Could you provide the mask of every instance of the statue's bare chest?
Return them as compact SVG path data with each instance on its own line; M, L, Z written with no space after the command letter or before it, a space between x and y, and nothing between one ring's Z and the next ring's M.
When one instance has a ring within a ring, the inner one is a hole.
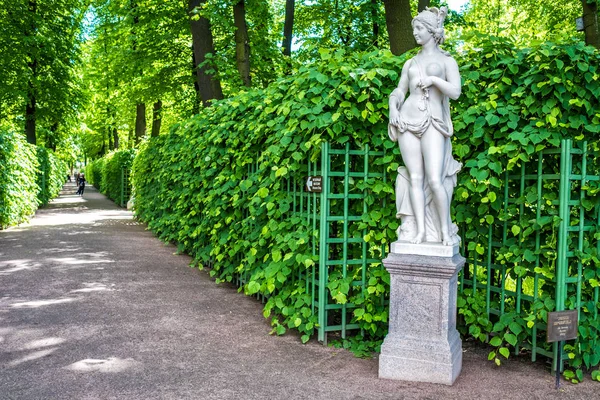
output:
M416 62L414 58L410 65L409 76L412 79L419 79L420 77L431 76L436 76L443 79L445 78L444 65L437 60L426 59L417 61Z

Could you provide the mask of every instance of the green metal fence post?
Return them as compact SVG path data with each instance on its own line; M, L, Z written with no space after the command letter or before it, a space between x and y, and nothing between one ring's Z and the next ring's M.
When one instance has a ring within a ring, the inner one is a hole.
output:
M319 275L318 298L318 340L325 344L326 340L327 300L328 266L327 264L329 248L328 244L329 228L329 224L327 220L329 213L329 202L328 198L330 185L329 178L330 161L329 158L329 142L324 142L321 146L321 161L322 191L320 194L320 215L319 238Z
M570 218L570 208L569 204L570 198L571 153L571 140L561 140L561 147L559 197L559 212L560 222L558 232L558 243L556 269L555 307L555 311L562 311L565 309L566 287L566 280L568 272L568 238L569 232L568 230ZM553 346L553 370L562 369L562 365L558 365L558 354L560 347L556 341Z

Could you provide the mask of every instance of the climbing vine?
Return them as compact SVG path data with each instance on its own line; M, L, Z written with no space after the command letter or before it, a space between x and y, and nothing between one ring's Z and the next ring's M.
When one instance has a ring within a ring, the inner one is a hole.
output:
M351 54L341 51L320 50L321 61L273 84L263 90L252 90L214 104L195 117L174 126L170 133L147 141L133 162L137 216L163 239L177 244L181 250L190 253L199 266L209 266L211 275L219 281L233 281L242 276L244 292L266 296L264 315L272 320L275 333L282 334L288 329L298 330L305 342L314 334L318 320L311 308L310 289L304 279L318 261L310 247L316 234L306 219L293 212L288 183L297 184L307 176L307 162L319 160L321 142L387 150L386 156L375 162L393 176L401 160L398 150L387 138L387 96L397 83L402 63L412 54L397 58L386 52ZM526 277L538 272L546 276L537 299L526 312L510 302L501 307L505 312L499 317L489 314L486 299L478 288L462 288L458 301L463 333L488 342L496 349L489 356L496 362L530 339L532 327L543 322L548 311L554 310L553 267L556 219L550 211L544 220L519 219L513 208L504 209L501 204L505 173L522 167L544 149L555 148L562 138L597 139L600 125L600 79L598 73L599 52L576 42L544 43L522 50L507 40L485 38L456 55L463 80L463 96L452 104L455 130L454 153L463 166L456 191L453 214L461 227L466 254L484 255L490 224L507 222L510 236L494 255L505 266L507 276ZM371 343L374 349L387 331L387 308L381 298L389 293L389 276L379 265L369 268L365 290L356 290L353 278L331 270L327 292L338 304L354 303L353 319L362 329L361 343ZM396 220L393 210L370 209L351 233L355 235L367 230L362 239L380 249L395 239ZM593 343L599 339L595 320L588 316L597 312L598 304L591 302L580 324L586 333L572 351L571 366L577 370L598 366L600 359ZM392 184L378 179L356 180L357 188L369 192L369 207L378 207L382 198L393 204ZM585 296L592 295L599 275L595 243L591 243L579 257L585 265ZM541 254L532 254L525 245L541 227L545 233ZM598 184L589 183L586 207L593 211L598 197ZM591 156L598 160L598 143L591 145ZM527 202L532 190L514 202ZM478 278L487 279L480 267ZM598 233L592 232L592 240L598 241ZM531 263L539 255L541 265ZM548 198L550 206L556 199Z

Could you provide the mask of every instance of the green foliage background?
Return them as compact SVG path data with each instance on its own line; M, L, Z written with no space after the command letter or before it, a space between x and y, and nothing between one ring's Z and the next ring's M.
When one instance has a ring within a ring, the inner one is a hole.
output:
M58 158L53 152L44 148L27 144L22 134L17 133L10 129L0 128L0 229L23 222L35 212L39 205L45 204L58 195L66 178L68 171L66 163Z

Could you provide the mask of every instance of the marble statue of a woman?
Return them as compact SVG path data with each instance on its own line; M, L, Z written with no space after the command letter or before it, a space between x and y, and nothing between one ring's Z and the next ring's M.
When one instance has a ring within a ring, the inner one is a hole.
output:
M457 99L461 93L461 79L456 61L438 46L444 42L444 31L443 24L448 9L428 8L421 12L412 20L413 34L417 43L422 47L419 53L404 64L398 86L391 94L389 100L389 125L388 132L391 139L398 142L405 166L399 168L396 183L396 195L397 217L402 219L399 231L399 240L406 240L413 243L436 242L449 246L457 244L460 240L457 234L458 229L450 217L450 204L458 173L462 165L452 158L451 139L453 128L450 116L449 99Z

